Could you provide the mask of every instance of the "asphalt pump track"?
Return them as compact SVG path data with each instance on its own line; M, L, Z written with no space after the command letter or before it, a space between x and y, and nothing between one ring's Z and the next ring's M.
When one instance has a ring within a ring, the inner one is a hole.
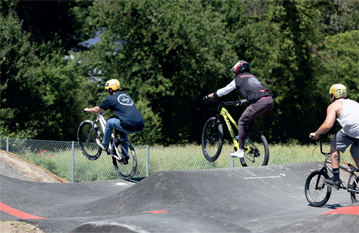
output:
M0 175L0 220L16 220L31 223L36 225L45 232L208 232L333 232L340 231L357 233L359 228L359 206L351 203L350 196L348 192L342 190L338 191L333 190L331 197L327 204L321 208L309 206L304 194L304 183L309 173L320 168L322 163L311 162L305 163L259 167L246 167L222 169L176 171L165 171L156 173L136 183L120 180L74 183L41 183Z

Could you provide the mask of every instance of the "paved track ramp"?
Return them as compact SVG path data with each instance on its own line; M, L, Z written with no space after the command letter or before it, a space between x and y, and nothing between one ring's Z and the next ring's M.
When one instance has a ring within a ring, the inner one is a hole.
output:
M359 206L355 206L351 203L349 193L345 191L334 191L327 205L319 208L309 206L304 195L304 185L306 178L310 172L319 168L321 164L314 162L306 163L260 167L221 169L158 172L137 183L133 183L120 180L97 182L89 182L69 184L55 184L31 182L12 178L5 176L0 176L0 202L15 209L45 219L34 219L20 220L38 225L44 232L302 232L306 231L325 232L332 232L336 229L348 232L358 232L359 224ZM351 214L323 214L341 207L353 207ZM20 218L1 210L1 219L15 220Z

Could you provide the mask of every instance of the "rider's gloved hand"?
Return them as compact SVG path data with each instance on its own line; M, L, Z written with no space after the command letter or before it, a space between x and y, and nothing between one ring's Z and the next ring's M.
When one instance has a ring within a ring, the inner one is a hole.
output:
M246 99L242 99L241 101L240 99L240 105L242 105L248 102Z
M210 101L210 97L209 99L208 95L207 95L203 97L203 101L208 102Z

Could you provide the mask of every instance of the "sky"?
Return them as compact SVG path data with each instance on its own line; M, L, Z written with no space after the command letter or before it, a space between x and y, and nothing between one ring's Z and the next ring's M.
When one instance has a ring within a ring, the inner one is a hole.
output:
M90 39L82 43L82 45L86 46L87 47L91 47L92 44L95 44L100 41L100 37L98 36L95 37Z

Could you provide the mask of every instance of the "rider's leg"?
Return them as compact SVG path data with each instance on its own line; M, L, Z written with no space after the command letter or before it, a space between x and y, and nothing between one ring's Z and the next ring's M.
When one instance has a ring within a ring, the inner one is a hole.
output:
M333 145L331 145L331 156L330 154L332 166L333 169L334 181L339 181L339 171L340 157L340 153L339 151L335 149Z
M354 161L358 169L359 167L359 158L358 158L354 156L352 155L354 154L351 154Z
M246 127L253 128L255 124L257 117L258 117L263 114L272 110L274 106L274 103L272 97L265 99L260 99L249 106L246 109L238 121L238 128L239 144L239 148L243 149L244 147L244 142L246 138L247 134L246 133Z
M357 168L359 168L359 140L358 140L352 144L350 151L351 155L353 159L356 164Z
M126 140L124 141L128 141L128 134L124 132L120 131L120 135L121 139ZM123 151L121 151L123 155L127 155L128 151L128 146L125 142L123 145L123 146L125 150L125 152Z
M239 158L244 158L244 152L245 140L247 136L247 126L252 127L254 126L256 119L259 115L261 115L258 109L254 103L247 107L238 121L238 139L239 147L237 151L233 152L230 154L232 157Z
M120 120L115 118L109 118L106 123L104 137L102 143L105 148L108 148L111 139L111 135L114 128L117 128L120 123Z
M335 149L333 145L331 145L330 157L331 159L332 166L333 170L335 168L339 168L340 158L340 153L339 151Z
M325 182L331 185L336 189L338 190L340 185L339 170L340 156L340 152L344 153L347 147L354 143L356 139L349 137L341 130L337 132L337 133L332 140L331 145L331 150L330 152L333 171L334 176L333 177L328 179L324 179L324 183Z

